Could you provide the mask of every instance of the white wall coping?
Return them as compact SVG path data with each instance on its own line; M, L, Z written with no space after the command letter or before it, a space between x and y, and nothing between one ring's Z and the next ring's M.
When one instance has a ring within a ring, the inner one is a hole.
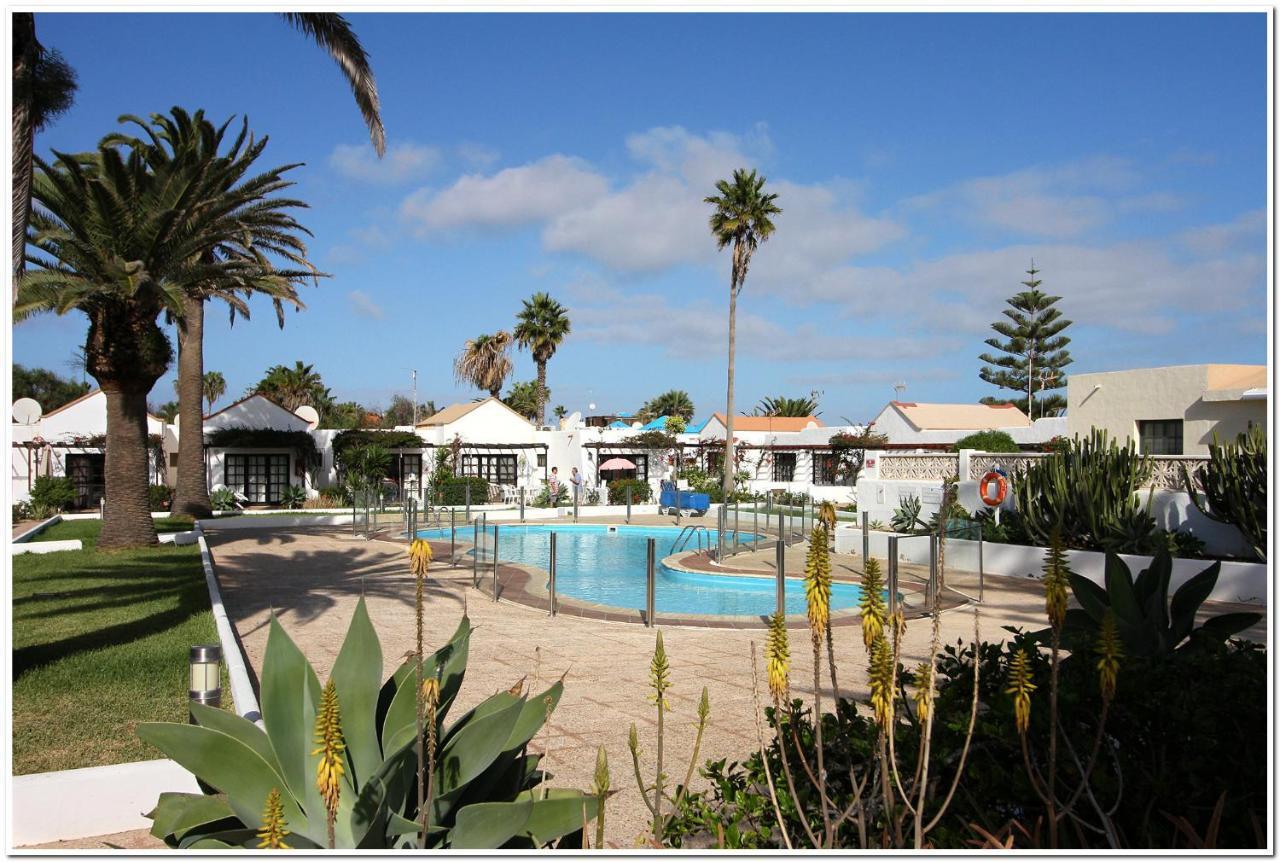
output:
M11 545L11 555L36 554L44 554L67 551L77 551L83 549L82 540L78 539L71 539L67 540L31 541Z
M60 522L65 516L58 514L45 520L15 537L11 541L16 544L30 542L32 538L51 526Z
M10 841L12 847L88 837L150 827L152 822L143 815L153 810L162 792L201 792L194 776L174 761L160 759L129 763L14 776L11 785L12 811Z
M197 525L196 531L213 615L230 681L231 692L236 713L262 727L262 722L258 702L247 669L244 657L223 604L211 554L201 528Z

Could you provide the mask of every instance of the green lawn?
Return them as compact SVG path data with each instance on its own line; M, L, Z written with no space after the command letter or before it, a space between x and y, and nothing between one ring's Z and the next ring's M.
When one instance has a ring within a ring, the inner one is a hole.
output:
M100 531L101 522L95 519L69 521L64 520L52 525L33 537L31 541L55 541L80 539L86 550L94 547ZM158 533L187 531L192 529L194 523L191 518L157 518L154 523Z
M150 759L163 756L137 739L134 729L138 722L160 720L183 722L187 717L187 658L190 645L218 642L197 545L166 545L134 551L100 552L94 549L101 522L94 520L55 524L42 539L81 538L86 550L13 556L13 773L20 774ZM224 669L224 706L230 700Z

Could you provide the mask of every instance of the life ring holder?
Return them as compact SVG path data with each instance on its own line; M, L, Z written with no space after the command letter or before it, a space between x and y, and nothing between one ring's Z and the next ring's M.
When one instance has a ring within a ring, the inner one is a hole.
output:
M1009 484L1005 475L1001 472L993 470L986 473L979 482L979 492L982 502L989 507L999 507L1007 497ZM996 486L993 494L989 492L992 485Z

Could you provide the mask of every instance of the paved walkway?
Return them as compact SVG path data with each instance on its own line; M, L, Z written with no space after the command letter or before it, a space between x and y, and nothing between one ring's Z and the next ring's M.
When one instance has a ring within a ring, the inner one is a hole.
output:
M643 774L653 775L656 719L646 685L655 632L637 624L562 616L552 619L544 611L504 601L496 603L470 585L471 569L436 569L428 592L427 641L432 648L446 641L466 606L474 625L468 673L454 714L527 676L538 690L564 674L566 694L533 749L547 751L547 764L557 784L586 788L590 784L598 746L605 746L617 795L609 803L608 839L623 847L632 846L645 825L645 810L636 790L627 745L628 726L634 721L641 736ZM260 668L272 609L324 679L333 665L357 598L363 594L382 642L385 674L389 674L413 645L413 588L403 544L356 540L346 530L316 528L285 533L269 530L208 531L227 607L255 670ZM763 647L763 624L755 630L667 627L663 629L673 680L665 746L669 776L682 781L693 741L696 704L703 684L708 688L712 715L699 758L742 760L757 747L751 692L751 644ZM1004 636L1001 625L1039 626L1043 621L1041 592L1029 582L989 579L981 634L990 641ZM865 656L857 628L844 628L835 634L841 684L865 698ZM793 685L797 696L812 698L812 661L804 640L793 635ZM903 663L919 662L927 650L930 624L920 619L908 625ZM943 615L943 642L972 639L974 616L970 609Z

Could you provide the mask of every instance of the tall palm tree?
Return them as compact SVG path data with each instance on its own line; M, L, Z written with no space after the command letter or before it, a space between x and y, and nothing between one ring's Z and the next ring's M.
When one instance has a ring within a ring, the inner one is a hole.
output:
M178 373L176 382L180 408L180 428L202 429L204 395L203 348L204 305L208 299L218 299L229 307L232 324L238 316L249 317L248 300L255 294L267 294L274 302L279 326L284 324L284 302L302 308L294 283L309 275L318 275L305 257L306 249L298 234L307 232L287 210L307 206L302 202L277 195L294 184L283 176L297 165L288 165L253 176L247 176L269 139L254 140L243 120L238 134L226 152L220 152L231 119L216 128L199 110L193 116L175 106L169 116L153 114L149 124L134 115L120 118L140 128L146 140L119 134L110 139L142 153L155 173L171 172L183 161L199 167L202 186L208 190L207 199L241 226L241 233L202 252L209 259L236 259L246 265L233 279L188 285L181 315L176 316L178 343ZM179 436L177 480L172 507L173 514L207 518L212 511L208 493L207 470L201 430ZM277 270L267 255L278 258L303 269Z
M511 333L501 330L492 335L484 334L467 341L454 361L455 380L489 392L491 397L497 398L506 379L511 375L513 364L508 354L513 341Z
M310 405L321 411L332 404L333 397L328 388L324 386L322 378L312 365L296 361L292 368L281 365L270 367L264 377L251 391L264 395L292 412L303 405Z
M502 401L514 411L531 420L536 419L545 395L545 390L539 387L536 381L521 381L513 384Z
M523 301L523 308L517 315L517 322L513 334L520 347L530 350L537 369L537 384L539 388L536 416L539 427L545 424L545 408L549 391L546 386L546 365L570 331L570 321L564 307L544 292L537 292L529 299Z
M31 209L31 184L35 134L56 115L69 108L75 88L75 74L55 53L43 49L37 39L34 13L28 12L13 13L13 225L13 252L15 273L22 270L24 238ZM380 100L368 55L345 17L335 13L280 12L288 24L311 38L335 60L350 86L379 158L385 154L385 133L380 114Z
M716 185L719 194L705 198L704 202L712 205L714 210L709 220L710 228L720 250L732 245L731 280L729 298L728 351L724 493L726 502L731 496L734 486L734 392L736 321L736 301L745 281L751 259L760 242L766 241L775 230L772 217L783 212L775 203L778 195L764 192L765 179L754 170L736 169L732 181L720 180Z
M756 416L788 417L806 417L819 415L818 408L819 402L816 392L807 397L792 397L782 396L764 398L757 406L754 411Z
M639 412L640 421L647 422L662 416L678 416L687 421L691 421L695 411L694 404L686 391L673 389L659 395L644 404Z
M211 371L203 374L203 398L207 406L206 412L212 412L213 405L225 394L226 388L225 379L221 372Z
M186 289L205 282L254 278L257 270L240 259L209 259L204 252L213 245L233 242L242 225L208 200L211 189L199 179L202 166L183 160L158 173L138 150L119 146L107 137L94 152L75 155L57 153L52 165L35 156L34 201L28 235L30 267L19 280L14 315L19 322L37 313L83 311L90 321L85 346L87 368L107 397L105 456L106 506L98 547L105 549L155 544L157 538L148 503L149 463L146 398L158 378L167 370L173 350L157 319L162 312L181 315Z

